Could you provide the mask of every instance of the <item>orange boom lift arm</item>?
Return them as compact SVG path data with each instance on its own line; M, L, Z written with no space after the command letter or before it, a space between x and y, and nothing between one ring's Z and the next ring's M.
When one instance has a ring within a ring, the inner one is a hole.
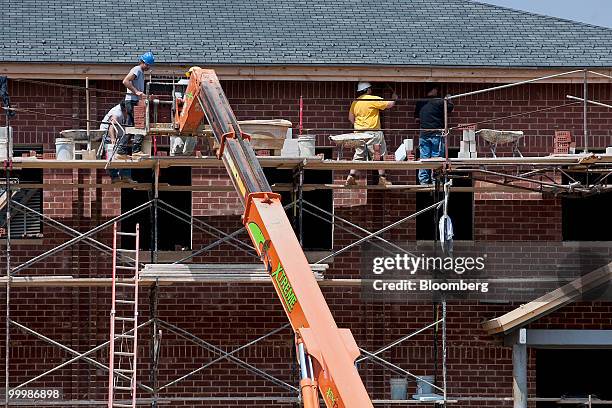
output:
M214 71L196 68L192 73L177 121L178 131L183 134L195 134L206 118L219 145L218 157L222 160L245 207L243 222L265 266L270 274L273 284L295 333L301 377L300 384L304 406L308 408L319 408L318 389L327 407L344 408L369 408L373 406L355 366L355 361L360 353L350 330L338 328L281 204L279 195L272 192L250 144L250 137L242 132Z

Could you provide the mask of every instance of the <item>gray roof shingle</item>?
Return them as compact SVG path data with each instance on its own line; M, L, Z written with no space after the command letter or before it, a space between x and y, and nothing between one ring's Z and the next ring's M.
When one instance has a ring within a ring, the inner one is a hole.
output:
M160 63L224 65L343 65L565 67L612 67L612 29L498 7L467 0L379 0L375 2L362 0L196 0L189 2L174 0L45 0L8 0L0 17L0 62L40 62L119 63L134 62L140 53L151 49Z

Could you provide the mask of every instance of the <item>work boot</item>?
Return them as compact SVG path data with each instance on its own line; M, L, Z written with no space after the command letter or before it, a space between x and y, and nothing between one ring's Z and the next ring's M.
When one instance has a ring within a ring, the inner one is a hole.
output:
M346 186L355 186L357 185L357 181L354 175L349 175L346 180L345 183Z
M130 158L130 156L125 154L118 154L118 153L114 155L113 159L118 160L129 160Z
M388 181L386 177L384 176L379 176L378 185L381 186L387 187L392 185L392 182Z
M137 181L133 180L130 176L121 176L121 181L125 183L132 184L137 184Z
M139 151L140 152L134 152L132 155L132 157L133 159L148 158L151 156L147 154Z

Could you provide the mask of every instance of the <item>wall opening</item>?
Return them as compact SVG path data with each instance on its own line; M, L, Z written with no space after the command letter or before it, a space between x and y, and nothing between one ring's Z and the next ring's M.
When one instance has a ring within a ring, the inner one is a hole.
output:
M448 211L453 223L454 240L473 240L473 230L474 196L473 192L451 192L449 196ZM430 240L439 239L438 234L438 227L436 224L436 215L435 210L431 210L416 217L416 240ZM416 210L418 211L428 207L434 203L434 192L416 192ZM453 187L469 187L473 186L473 180L470 178L457 178L453 180ZM458 150L449 148L449 157L457 157ZM438 217L442 216L442 207L438 211ZM443 194L439 194L439 199L443 199Z
M11 179L19 182L11 188L12 200L40 213L42 213L42 189L37 188L31 189L29 188L17 189L18 184L43 184L43 170L33 168L29 169L14 170L11 171ZM29 211L21 211L18 206L13 206L11 213L11 238L16 239L39 238L43 236L42 222L38 216ZM7 225L6 214L7 195L4 186L0 186L0 238L5 238ZM43 150L42 146L38 145L15 145L13 149L13 157L21 157L23 153L28 153L33 150L38 154L42 154ZM3 169L0 173L1 180L0 183L4 183L6 175Z
M562 197L562 236L564 241L612 241L612 217L609 216L609 209L612 208L612 192L607 192L584 197ZM578 181L584 184L593 184L598 177L598 174L592 174L573 172L563 176L563 183L566 184L574 181ZM608 184L612 183L612 175L604 179L603 184Z
M308 213L304 211L302 219L303 237L303 249L312 251L317 250L331 250L333 243L333 227L331 223ZM333 213L333 191L330 189L315 189L315 190L303 192L303 199L316 206L321 208L330 213ZM304 184L329 184L333 183L333 172L330 170L306 170L304 173ZM287 184L291 184L293 176L292 171L269 168L265 168L264 173L270 185L277 183ZM332 148L316 148L316 154L324 154L326 159L332 159ZM283 205L291 202L292 193L284 190L281 194ZM305 204L304 208L326 219L332 221L330 217L306 205ZM288 208L287 213L290 220L294 219L293 208Z
M609 368L612 363L612 350L608 349L536 349L536 396L544 398L587 398L591 395L602 400L612 400L612 388L609 384L610 379ZM556 402L537 402L537 408L554 408L561 406ZM563 404L562 406L574 407L586 406L586 404ZM611 404L597 406L611 407Z
M181 220L158 208L158 251L178 251L191 249L192 232L190 224ZM145 210L121 222L121 229L125 232L134 232L136 223L140 223L140 244L141 250L151 250L152 241L151 218L151 211ZM191 186L191 167L175 167L160 169L159 184L165 183L175 186ZM190 191L159 191L159 199L184 212L191 215L192 203ZM121 192L121 209L122 213L145 203L151 199L150 192L125 188ZM139 183L152 183L153 171L148 169L132 169L132 178ZM128 240L125 245L130 245Z

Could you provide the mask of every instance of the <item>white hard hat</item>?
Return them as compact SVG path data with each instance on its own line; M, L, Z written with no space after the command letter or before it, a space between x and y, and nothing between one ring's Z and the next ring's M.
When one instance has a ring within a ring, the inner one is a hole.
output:
M368 82L359 82L357 86L357 92L360 92L365 90L373 86Z

